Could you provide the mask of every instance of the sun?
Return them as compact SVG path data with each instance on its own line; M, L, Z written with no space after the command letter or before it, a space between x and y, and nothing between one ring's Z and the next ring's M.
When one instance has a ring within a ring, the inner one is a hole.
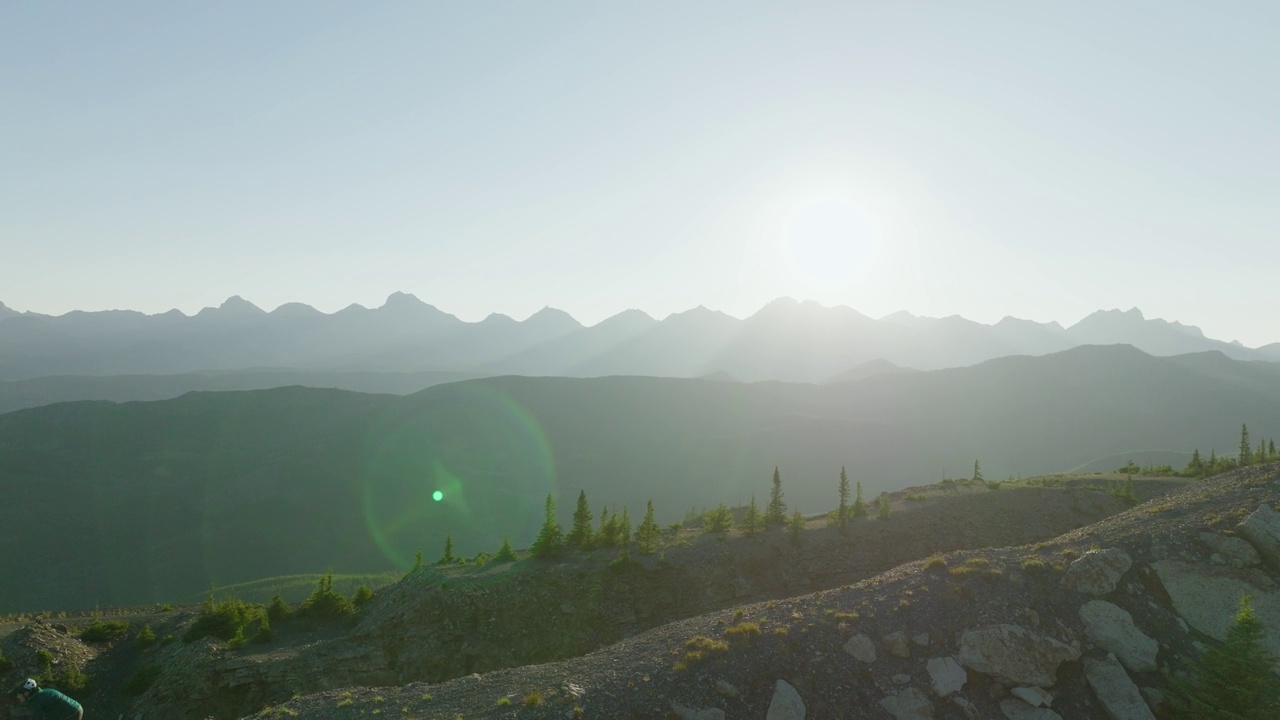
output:
M779 233L779 246L781 257L793 279L813 293L847 290L873 274L879 253L878 234L872 216L855 201L845 197L818 197L797 203L784 218Z

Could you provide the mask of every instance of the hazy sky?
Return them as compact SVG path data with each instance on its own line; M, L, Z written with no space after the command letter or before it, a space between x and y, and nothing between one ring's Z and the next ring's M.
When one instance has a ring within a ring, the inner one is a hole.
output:
M659 317L701 304L743 317L781 294L854 307L876 317L899 309L992 322L1006 315L1069 323L1098 308L1141 306L1147 314L1200 325L1211 336L1258 345L1280 337L1280 2L744 2L688 3L29 2L0 4L0 300L17 309L59 314L71 309L197 310L236 293L265 308L297 300L330 312L353 302L375 307L401 289L470 321L496 310L520 318L551 304L589 324L632 306Z

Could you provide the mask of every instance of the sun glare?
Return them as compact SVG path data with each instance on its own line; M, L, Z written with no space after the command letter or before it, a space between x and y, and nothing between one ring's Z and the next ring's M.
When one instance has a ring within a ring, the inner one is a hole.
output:
M828 197L810 200L796 205L783 221L779 237L781 255L790 274L812 292L844 290L874 271L879 249L875 224L865 210L849 199Z

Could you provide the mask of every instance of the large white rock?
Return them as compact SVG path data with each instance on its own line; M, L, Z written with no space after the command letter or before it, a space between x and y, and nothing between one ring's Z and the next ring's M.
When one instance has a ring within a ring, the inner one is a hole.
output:
M1059 714L1047 708L1039 707L1034 707L1019 699L1011 698L1001 701L1000 708L1003 715L1009 720L1063 720Z
M1064 575L1063 584L1078 592L1095 597L1100 597L1108 594L1114 590L1119 580L1132 565L1132 561L1129 555L1120 549L1110 549L1089 551L1072 563Z
M962 689L967 680L967 674L963 667L952 657L930 658L926 665L931 681L931 687L934 693L940 697L945 697Z
M1041 688L1033 686L1020 686L1011 689L1010 694L1024 701L1028 704L1034 707L1047 707L1051 705L1053 698L1052 694Z
M1109 656L1104 660L1086 659L1084 664L1086 680L1103 706L1111 720L1156 720L1136 685L1131 681L1123 667L1114 656Z
M1064 661L1074 661L1080 657L1080 649L1016 625L1000 624L967 631L962 634L957 660L967 668L1010 684L1023 684L1049 687L1055 683L1057 666Z
M1199 535L1200 540L1229 563L1236 567L1251 567L1260 563L1260 557L1252 545L1240 538L1206 532Z
M916 688L912 687L903 690L897 694L888 696L880 700L880 705L897 720L931 720L934 716L934 707L929 699L923 692Z
M844 651L860 661L866 663L873 663L876 659L876 651L875 646L872 640L864 634L859 633L853 635L843 646Z
M1114 604L1100 600L1094 600L1084 604L1079 611L1079 616L1090 639L1100 647L1116 655L1125 666L1134 672L1149 672L1157 669L1156 658L1159 647L1158 642L1137 628L1130 614Z
M1205 565L1198 565L1177 560L1161 560L1151 566L1171 600L1174 610L1193 628L1220 641L1225 640L1227 630L1233 626L1241 596L1251 596L1253 608L1266 627L1263 644L1271 654L1280 656L1280 592L1262 589L1247 579L1252 571L1243 571Z
M1265 503L1259 506L1257 510L1246 518L1238 527L1239 531L1256 549L1261 556L1274 566L1280 567L1280 514Z
M766 716L766 720L804 720L806 713L804 704L798 692L786 681L779 679L776 683L773 697Z

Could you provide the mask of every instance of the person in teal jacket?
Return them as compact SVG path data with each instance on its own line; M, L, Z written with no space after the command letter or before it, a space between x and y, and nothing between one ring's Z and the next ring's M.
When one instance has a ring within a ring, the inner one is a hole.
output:
M31 720L81 720L83 716L83 708L77 701L56 690L50 689L41 689L34 679L28 678L17 686L12 692L19 702L25 702L29 709Z

